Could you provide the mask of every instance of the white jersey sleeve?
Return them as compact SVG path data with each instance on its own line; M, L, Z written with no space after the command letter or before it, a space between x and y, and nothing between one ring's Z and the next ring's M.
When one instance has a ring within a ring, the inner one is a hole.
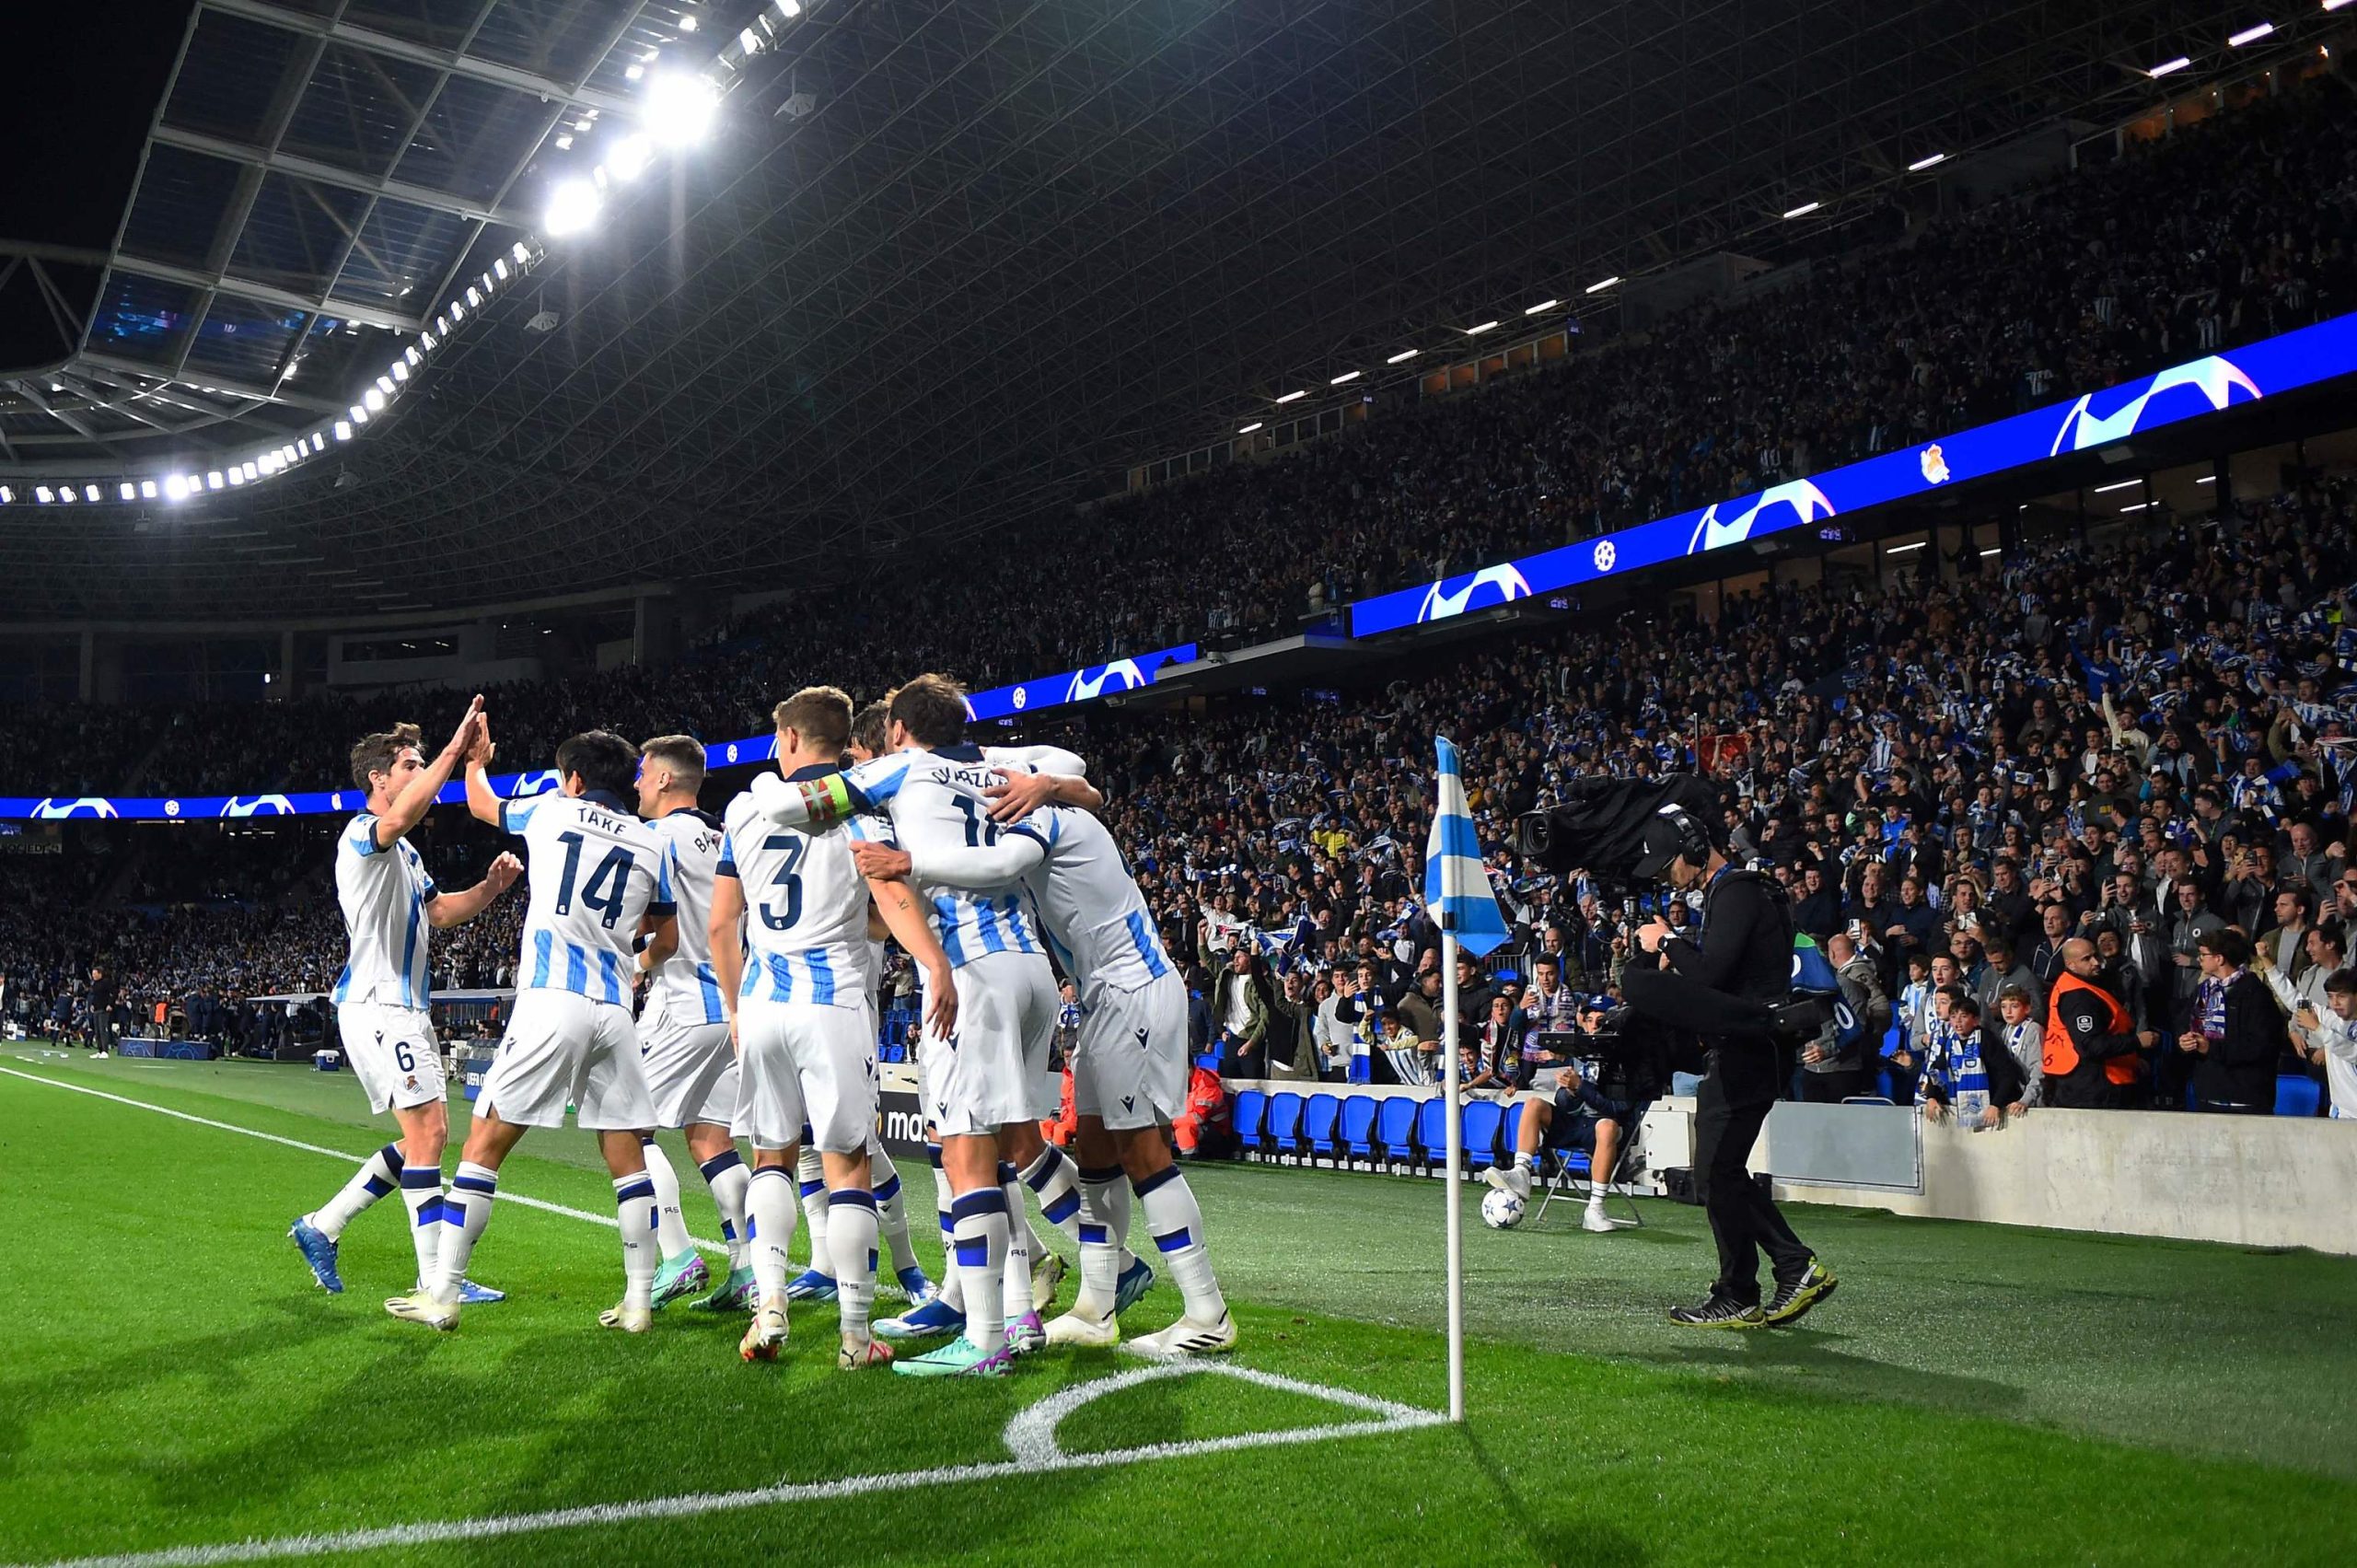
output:
M914 857L962 847L980 847L996 839L982 790L997 782L998 772L975 749L960 747L877 760L900 764L884 775L880 800L854 777L854 788L889 813L899 843ZM1011 880L985 888L933 887L923 889L930 916L949 962L958 969L981 955L1010 951L1033 954L1044 952L1022 886Z
M667 845L671 858L671 889L677 915L677 947L651 977L649 1007L670 1018L702 1019L706 1024L726 1021L718 983L711 961L709 929L714 878L722 854L724 826L720 819L698 809L674 811L649 824Z
M735 797L727 809L717 874L739 881L747 912L744 927L748 954L739 997L851 1007L866 1005L874 989L865 932L869 895L849 847L863 832L854 819L815 830L780 826L765 818L750 791Z
M616 797L598 794L576 798L552 794L503 803L502 825L526 843L528 895L517 988L564 991L614 1005L627 1004L641 918L675 914L670 846Z
M1014 825L993 828L996 841L971 847L933 843L923 854L911 851L912 875L946 884L989 880L1015 868L1036 902L1037 912L1060 963L1085 988L1099 984L1132 992L1173 970L1149 911L1109 830L1091 814L1075 808L1048 806Z
M416 1008L430 1006L428 904L438 892L417 851L402 838L385 847L377 841L377 816L365 811L347 823L336 850L335 877L338 897L348 936L348 958L331 993L335 1004L363 1003Z
M1079 755L1060 748L1045 745L1026 747L981 747L984 761L993 766L1015 772L1035 772L1068 776L1086 776L1086 762Z

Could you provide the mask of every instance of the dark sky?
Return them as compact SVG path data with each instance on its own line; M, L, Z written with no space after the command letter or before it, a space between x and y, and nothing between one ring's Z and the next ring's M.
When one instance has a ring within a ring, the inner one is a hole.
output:
M0 164L0 238L104 250L112 240L135 174L140 152L195 0L68 0L62 4L12 6L6 24L9 87L0 93L0 146L9 150ZM0 298L0 366L22 359L26 342L54 344L44 327L27 339L24 308L40 309L29 290L13 285ZM95 273L61 279L94 287Z

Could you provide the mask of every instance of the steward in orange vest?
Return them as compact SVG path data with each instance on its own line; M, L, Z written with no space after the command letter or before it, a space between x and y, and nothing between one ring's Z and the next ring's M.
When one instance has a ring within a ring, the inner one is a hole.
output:
M2067 1108L2101 1109L2126 1108L2137 1102L2134 1089L2145 1069L2131 1015L2110 992L2066 966L2056 977L2049 993L2049 1010L2042 1040L2044 1085L2040 1098L2046 1105Z

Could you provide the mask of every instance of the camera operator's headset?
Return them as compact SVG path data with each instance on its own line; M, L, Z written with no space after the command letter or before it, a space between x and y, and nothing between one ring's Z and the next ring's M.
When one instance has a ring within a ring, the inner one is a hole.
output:
M1707 868L1713 843L1702 823L1682 806L1674 801L1658 807L1655 816L1668 822L1678 835L1678 843L1674 853L1675 857L1683 859L1700 870Z

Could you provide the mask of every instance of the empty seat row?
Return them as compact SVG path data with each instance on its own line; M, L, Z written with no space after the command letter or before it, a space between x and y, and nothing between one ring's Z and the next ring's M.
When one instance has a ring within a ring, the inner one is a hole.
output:
M1341 1167L1427 1170L1446 1164L1446 1109L1442 1098L1350 1096L1245 1090L1234 1097L1233 1126L1244 1157L1271 1163L1328 1165ZM1490 1099L1466 1101L1461 1108L1460 1132L1467 1169L1480 1170L1510 1156L1522 1107L1505 1108Z

